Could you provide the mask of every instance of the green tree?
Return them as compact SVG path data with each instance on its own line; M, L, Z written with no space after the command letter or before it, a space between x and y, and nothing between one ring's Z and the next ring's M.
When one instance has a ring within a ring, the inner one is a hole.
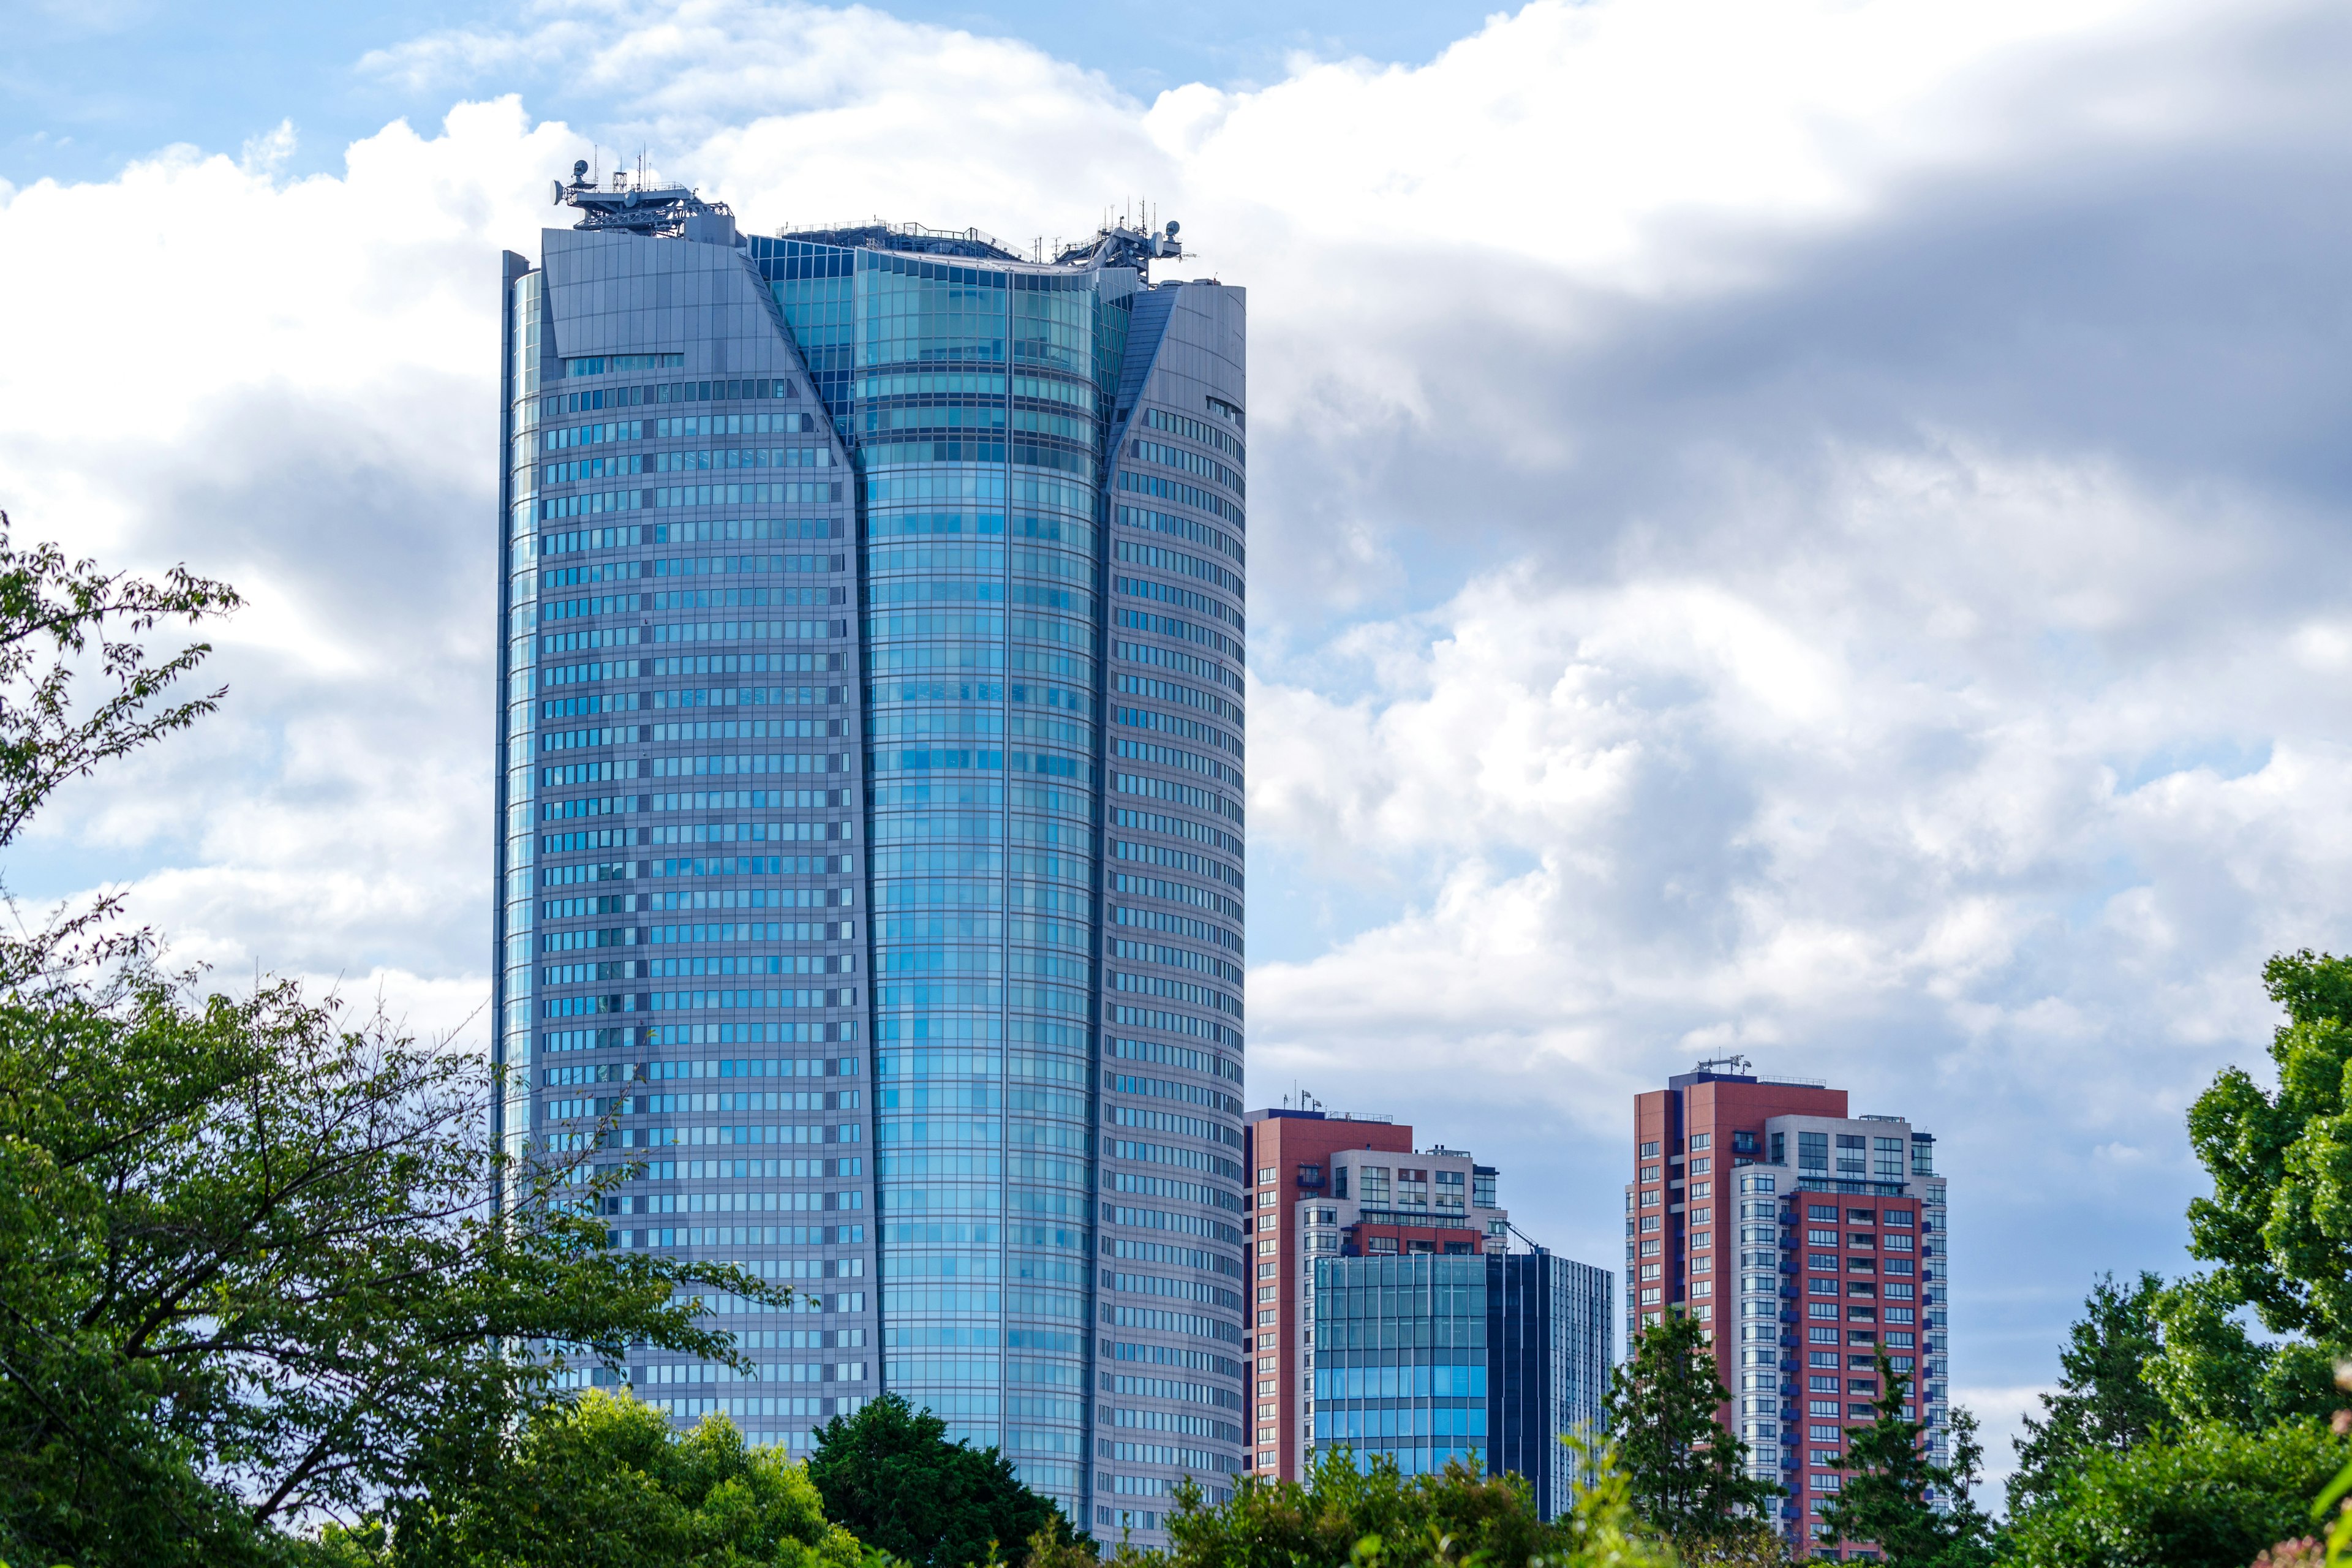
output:
M207 996L132 964L107 988L0 992L0 1527L47 1558L163 1563L188 1553L234 1560L256 1530L316 1509L351 1510L383 1492L420 1489L503 1424L545 1398L567 1364L620 1364L639 1342L730 1361L733 1342L699 1323L677 1289L696 1285L781 1300L782 1294L735 1269L607 1248L604 1226L583 1211L602 1190L583 1165L508 1173L488 1133L494 1076L470 1053L421 1047L371 1019L355 1027L282 983L245 999ZM519 1175L522 1202L499 1209L499 1182Z
M2284 1420L2326 1415L2341 1402L2330 1381L2334 1361L2328 1349L2299 1337L2263 1342L2248 1331L2245 1304L2233 1297L2225 1282L2210 1275L2194 1275L2166 1288L2154 1306L2163 1334L2163 1352L2147 1363L2145 1375L2166 1405L2172 1421L2180 1425L2222 1422L2255 1432Z
M1778 1531L1750 1530L1744 1532L1712 1538L1682 1538L1673 1543L1676 1560L1682 1568L1794 1568L1801 1560L1790 1541Z
M1674 1538L1713 1538L1742 1532L1742 1520L1754 1520L1760 1530L1766 1508L1783 1492L1776 1484L1748 1477L1746 1444L1717 1420L1717 1410L1730 1396L1720 1382L1703 1331L1696 1321L1680 1313L1668 1313L1661 1322L1645 1327L1634 1343L1633 1358L1614 1370L1607 1403L1614 1453L1627 1479L1633 1510L1652 1529Z
M1909 1381L1882 1352L1876 1362L1881 1388L1869 1427L1850 1430L1837 1468L1846 1473L1841 1490L1822 1504L1819 1538L1824 1545L1841 1542L1874 1544L1894 1568L1959 1568L1991 1562L1990 1521L1972 1499L1982 1458L1973 1415L1961 1408L1952 1416L1952 1466L1937 1466L1926 1456L1924 1426L1903 1415Z
M2084 1300L2084 1314L2071 1326L2068 1345L2062 1351L2059 1392L2042 1395L2042 1415L2025 1417L2026 1436L2016 1442L2019 1463L2006 1488L2011 1515L2021 1514L2045 1499L2060 1479L2093 1454L2125 1451L2147 1440L2170 1418L2164 1399L2145 1374L2147 1363L2162 1350L2158 1310L2165 1282L2153 1272L2142 1272L2134 1285L2120 1286L2111 1274L2100 1276Z
M1639 1537L1624 1477L1606 1454L1592 1455L1594 1480L1580 1491L1574 1513L1556 1522L1542 1521L1527 1483L1517 1475L1485 1476L1457 1459L1438 1475L1402 1477L1392 1458L1381 1455L1360 1466L1350 1450L1324 1449L1308 1464L1303 1482L1243 1478L1228 1500L1212 1506L1197 1484L1185 1483L1166 1522L1171 1542L1166 1553L1117 1552L1120 1562L1153 1568L1304 1568L1352 1563L1358 1568L1422 1568L1475 1563L1481 1568L1519 1568L1540 1562L1557 1568L1666 1568L1671 1556L1661 1545ZM1069 1568L1067 1555L1032 1550L1034 1568Z
M2182 1419L2228 1419L2252 1427L2294 1415L2324 1413L2341 1404L2327 1370L2352 1338L2352 1106L2347 1106L2346 1075L2352 1063L2352 961L2305 951L2273 957L2263 970L2266 992L2287 1014L2268 1047L2279 1080L2276 1092L2266 1092L2241 1068L2227 1068L2194 1103L2188 1117L2190 1142L2213 1183L2212 1194L2189 1205L2190 1253L2216 1267L2168 1291L2157 1309L2165 1329L2165 1350L2148 1373ZM2248 1308L2277 1342L2256 1342L2235 1316Z
M0 843L7 843L56 786L213 711L227 689L176 702L163 701L181 678L193 672L212 650L208 643L196 642L161 660L151 658L142 639L163 620L199 623L231 613L243 603L233 588L174 566L159 582L100 570L92 560L68 563L54 543L16 549L7 513L0 510ZM85 710L75 702L74 680L95 643L97 671L114 689Z
M2311 1532L2311 1500L2352 1454L2352 1447L2316 1420L2297 1419L2255 1434L2215 1423L2166 1433L2125 1451L2091 1454L2078 1468L2062 1477L2044 1504L2015 1521L2007 1539L2004 1561L2026 1568L2242 1568L2274 1543Z
M676 1434L664 1415L632 1398L592 1389L577 1401L543 1406L525 1425L500 1437L497 1455L459 1484L397 1509L388 1532L380 1518L352 1531L331 1531L322 1539L319 1568L858 1568L870 1558L848 1531L828 1521L806 1472L774 1447L751 1448L725 1416L708 1416L691 1434Z
M0 1558L88 1564L233 1564L284 1555L283 1521L416 1492L473 1463L500 1430L549 1397L567 1363L615 1362L639 1342L730 1360L732 1345L672 1298L681 1284L783 1298L740 1271L611 1251L592 1211L601 1187L584 1150L568 1164L512 1167L488 1138L488 1109L502 1086L476 1055L425 1046L277 983L234 999L161 972L142 934L113 931L106 906L29 937L0 939ZM204 658L204 644L151 659L140 639L167 618L194 622L235 606L235 592L177 570L157 584L68 563L51 546L16 552L0 531L0 846L60 783L194 721L222 694L167 705L171 687ZM73 668L93 661L115 689L86 712L73 701Z
M1073 1540L1072 1526L1053 1502L1024 1486L997 1448L975 1449L967 1443L947 1441L945 1422L927 1410L916 1411L901 1394L885 1394L849 1415L836 1416L816 1429L807 1473L824 1500L825 1513L868 1544L919 1568L955 1568L1012 1555L1041 1531L1065 1545Z

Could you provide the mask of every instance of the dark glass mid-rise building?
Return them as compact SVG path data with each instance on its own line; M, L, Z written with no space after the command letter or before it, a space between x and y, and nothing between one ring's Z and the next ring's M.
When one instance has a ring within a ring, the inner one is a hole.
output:
M1576 1467L1562 1437L1602 1432L1614 1280L1608 1272L1538 1250L1528 1253L1323 1257L1313 1261L1313 1447L1349 1447L1360 1465L1387 1456L1407 1475L1435 1473L1457 1458L1487 1472L1517 1474L1528 1479L1543 1518L1559 1517L1570 1504Z
M1601 1429L1610 1363L1614 1276L1540 1250L1512 1253L1509 1213L1499 1205L1499 1169L1441 1143L1416 1150L1413 1129L1381 1116L1287 1107L1251 1111L1245 1131L1255 1188L1244 1230L1254 1265L1254 1318L1250 1338L1255 1438L1244 1466L1266 1478L1299 1479L1318 1452L1345 1446L1361 1464L1387 1455L1407 1474L1435 1473L1454 1458L1527 1478L1547 1519L1570 1505L1574 1467L1562 1462L1561 1437Z
M761 1364L758 1385L648 1356L629 1381L683 1421L723 1408L758 1439L805 1447L810 1427L888 1388L943 1415L954 1435L997 1446L1081 1524L1150 1526L1180 1476L1223 1489L1240 1456L1244 300L1240 289L1149 276L1180 252L1174 232L1113 228L1054 258L1019 255L973 232L889 226L743 236L724 206L630 180L593 186L576 175L556 196L583 216L506 265L498 1052L519 1085L501 1110L506 1141L603 1139L633 1173L609 1205L618 1244L734 1259L796 1289L795 1311L725 1319Z

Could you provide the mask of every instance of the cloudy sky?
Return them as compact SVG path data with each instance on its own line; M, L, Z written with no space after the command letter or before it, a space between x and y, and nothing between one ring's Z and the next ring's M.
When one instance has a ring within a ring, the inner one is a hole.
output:
M1253 315L1252 1098L1390 1113L1496 1162L1524 1228L1595 1262L1614 1257L1631 1094L1711 1053L1834 1082L1936 1132L1955 1194L1955 1382L1997 1430L2054 1367L2054 1343L2095 1269L2182 1267L2183 1106L2221 1065L2260 1059L2267 953L2352 943L2352 536L2346 528L2350 13L2310 0L1545 0L1485 16L1465 5L929 3L887 10L708 0L270 8L20 0L0 81L0 270L13 307L0 372L0 499L18 531L144 568L184 562L251 595L215 661L233 694L201 731L62 799L5 868L16 893L47 900L121 883L185 957L381 988L422 1027L463 1024L487 994L498 250L535 248L548 181L577 157L639 151L760 227L877 215L1051 240L1136 200L1182 221L1195 272L1248 285Z

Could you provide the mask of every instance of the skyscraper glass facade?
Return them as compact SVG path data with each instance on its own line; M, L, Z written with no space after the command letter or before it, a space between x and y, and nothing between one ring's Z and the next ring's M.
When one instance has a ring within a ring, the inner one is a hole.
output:
M1391 1458L1406 1475L1436 1473L1456 1459L1488 1472L1519 1474L1528 1481L1543 1517L1556 1517L1570 1506L1575 1475L1563 1436L1600 1433L1603 1426L1614 1283L1609 1272L1538 1251L1526 1254L1321 1258L1313 1264L1313 1444L1318 1449L1346 1447L1360 1464Z
M508 258L509 458L503 595L500 1053L527 1084L503 1107L507 1138L601 1139L633 1173L613 1205L620 1245L689 1248L794 1282L800 1311L727 1322L781 1352L761 1379L824 1384L799 1392L683 1386L720 1370L647 1365L630 1377L682 1419L723 1407L756 1436L786 1443L887 1387L947 1417L953 1435L996 1446L1081 1524L1143 1523L1185 1473L1219 1490L1239 1458L1244 408L1240 290L1149 279L1173 239L1118 229L1051 261L912 226L737 237L730 214L680 193L574 188L582 228L546 231L540 264Z

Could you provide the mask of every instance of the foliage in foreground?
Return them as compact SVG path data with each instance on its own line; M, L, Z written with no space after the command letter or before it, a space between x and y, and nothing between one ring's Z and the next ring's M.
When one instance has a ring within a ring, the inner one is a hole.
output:
M2230 1068L2194 1103L2188 1117L2191 1143L2213 1183L2213 1194L2189 1205L2190 1254L2216 1266L2168 1291L2160 1305L2165 1351L2149 1363L2149 1377L2182 1422L2222 1420L2252 1431L2289 1417L2326 1415L2343 1403L2333 1384L2334 1363L2352 1342L2352 1102L2347 1102L2346 1075L2352 1063L2352 961L2306 951L2273 957L2263 971L2266 990L2288 1015L2269 1047L2280 1087L2266 1093L2243 1068ZM2258 1342L2235 1316L2247 1307L2279 1342Z
M287 984L265 983L239 1000L159 972L143 935L112 930L110 904L28 937L0 939L0 1558L92 1567L258 1563L288 1555L284 1521L421 1495L479 1462L488 1444L546 1398L560 1363L515 1349L553 1341L601 1360L641 1341L714 1359L732 1358L730 1340L697 1327L672 1290L695 1282L776 1300L779 1293L736 1270L606 1251L603 1228L573 1210L579 1172L510 1170L488 1140L487 1109L499 1086L478 1058L418 1045L378 1018L353 1025ZM177 570L152 584L68 563L54 548L12 549L0 516L0 847L58 784L194 721L222 696L168 700L207 647L151 660L141 639L164 620L195 622L235 607L235 592ZM92 663L113 688L90 705L76 701L75 668Z
M1787 1538L1778 1531L1752 1528L1717 1536L1685 1536L1672 1542L1679 1568L1795 1568L1801 1560Z
M1114 1546L1110 1560L1131 1568L1337 1568L1340 1564L1391 1568L1517 1568L1540 1562L1553 1568L1669 1568L1674 1559L1666 1546L1640 1533L1624 1478L1605 1453L1594 1456L1595 1483L1581 1492L1570 1516L1551 1522L1541 1520L1527 1481L1516 1476L1485 1476L1456 1460L1441 1474L1405 1478L1388 1456L1375 1457L1362 1468L1348 1448L1318 1452L1300 1482L1243 1477L1228 1502L1213 1505L1188 1480L1165 1521L1171 1543L1164 1553ZM1032 1542L1029 1568L1081 1568L1090 1548L1058 1548L1041 1541Z
M661 1414L628 1396L591 1391L575 1403L544 1407L467 1482L402 1512L389 1532L381 1518L353 1531L329 1528L312 1557L316 1568L883 1568L849 1532L826 1520L820 1497L803 1468L776 1448L750 1447L724 1416L709 1416L690 1434L677 1435Z
M2169 1411L2144 1371L2161 1348L2158 1312L2165 1284L2158 1275L2144 1271L2130 1287L2119 1286L2111 1274L2100 1277L2085 1299L2084 1316L2071 1325L2068 1344L2062 1352L2058 1391L2041 1395L2042 1415L2025 1417L2026 1436L2017 1440L2018 1467L2006 1486L2010 1513L2016 1518L2048 1500L2063 1479L2095 1455L2122 1453L2147 1442L2169 1423Z
M1019 1545L1043 1533L1058 1545L1074 1540L1072 1526L1053 1502L1024 1486L998 1450L947 1441L945 1422L928 1411L917 1412L901 1394L885 1394L849 1415L835 1417L815 1430L808 1473L829 1517L874 1547L919 1568L954 1568L1016 1554Z
M1982 1455L1972 1414L1958 1408L1952 1418L1952 1464L1948 1468L1932 1463L1924 1450L1925 1427L1902 1415L1910 1378L1895 1370L1883 1351L1875 1362L1880 1386L1870 1426L1850 1429L1839 1467L1845 1474L1842 1490L1823 1504L1819 1536L1825 1545L1842 1541L1873 1542L1891 1568L1977 1568L1992 1561L1992 1524L1972 1499Z
M500 1169L487 1130L491 1076L476 1058L415 1046L377 1022L353 1030L283 984L246 1000L194 997L186 987L134 967L111 985L0 993L0 1531L47 1559L107 1562L234 1561L265 1552L267 1528L318 1507L344 1513L425 1487L548 1394L558 1363L515 1354L514 1346L555 1340L588 1361L619 1361L639 1341L725 1360L732 1341L698 1325L673 1290L693 1281L760 1296L770 1289L733 1269L609 1250L598 1223L564 1211L574 1188L544 1185L503 1216L493 1203Z
M1661 1322L1645 1327L1633 1343L1632 1359L1613 1370L1608 1403L1613 1452L1625 1475L1633 1508L1648 1528L1675 1539L1718 1538L1743 1533L1743 1521L1758 1520L1783 1491L1772 1482L1748 1477L1747 1445L1716 1420L1717 1408L1730 1396L1719 1380L1705 1331L1695 1321L1679 1312L1669 1312Z
M2311 1501L2352 1457L2352 1447L2316 1420L2297 1420L2255 1434L2212 1423L2142 1443L2126 1452L2094 1455L2060 1483L2049 1502L2013 1523L2005 1560L2032 1568L2242 1568L2272 1544L2305 1534L2311 1528Z

